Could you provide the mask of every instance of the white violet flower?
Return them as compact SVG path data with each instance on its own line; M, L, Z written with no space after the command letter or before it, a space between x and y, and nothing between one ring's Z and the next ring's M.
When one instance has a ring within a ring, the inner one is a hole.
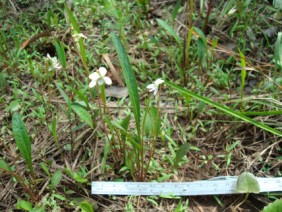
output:
M101 85L105 83L105 84L110 85L112 84L112 81L109 77L105 76L107 72L106 68L102 67L101 67L95 72L90 74L89 77L91 80L91 81L89 85L90 88L94 87L96 84Z
M154 96L155 95L157 94L159 85L163 83L165 81L160 78L159 78L151 84L150 83L147 87L148 90L149 88L149 92L154 92Z
M57 58L58 57L52 57L48 54L50 53L47 53L47 57L50 62L48 69L50 71L55 70L53 69L58 70L60 70L62 67L60 63Z
M80 38L88 39L87 38L87 37L81 33L75 33L71 36L73 37L75 42L78 42Z
M234 14L236 11L236 7L232 7L234 8L231 8L227 14L230 15Z

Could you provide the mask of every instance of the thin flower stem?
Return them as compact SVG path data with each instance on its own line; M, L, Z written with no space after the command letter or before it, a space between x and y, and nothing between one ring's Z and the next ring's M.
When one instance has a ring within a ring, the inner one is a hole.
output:
M148 170L151 160L154 155L155 151L156 143L158 135L157 132L157 126L160 113L160 93L161 89L159 89L157 99L157 114L154 127L155 125L154 131L155 129L154 136L154 137L152 141L151 152L150 150L148 162L147 164L145 173L147 174Z
M105 89L104 85L99 86L97 83L96 87L98 95L98 103L100 114L101 120L103 123L103 129L110 144L111 146L111 139L110 139L108 134L106 132L106 124L103 118L103 112L106 114L107 109L106 102ZM114 155L116 161L118 157L118 155L117 150L115 148L115 153ZM101 102L101 98L103 102L103 106L104 112L103 110L102 112ZM115 145L115 142L114 143Z
M144 166L145 162L144 157L145 156L144 153L144 128L146 119L148 112L148 110L150 102L150 96L149 99L148 99L146 108L147 108L144 115L142 126L143 126L142 128L142 132L140 137L141 139L141 158L142 156L141 164L142 162L141 167L141 175L143 181L145 178L144 174L146 175L144 171Z

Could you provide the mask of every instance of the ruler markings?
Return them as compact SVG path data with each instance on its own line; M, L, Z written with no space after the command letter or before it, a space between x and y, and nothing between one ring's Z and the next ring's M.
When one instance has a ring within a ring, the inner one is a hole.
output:
M92 194L119 195L170 195L183 196L206 195L233 194L239 193L236 190L237 177L219 177L217 178L213 178L209 180L190 182L164 182L160 183L156 182L108 182L100 181L92 182ZM257 178L260 186L260 192L267 192L282 191L282 177L278 178Z

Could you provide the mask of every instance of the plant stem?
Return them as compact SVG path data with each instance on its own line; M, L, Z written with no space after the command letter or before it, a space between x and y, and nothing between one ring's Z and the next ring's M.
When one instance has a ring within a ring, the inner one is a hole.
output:
M13 177L15 177L19 183L20 183L23 188L29 195L33 202L35 203L39 201L39 197L38 195L33 193L31 188L24 183L24 179L21 176L7 170L0 168L0 170L5 172Z

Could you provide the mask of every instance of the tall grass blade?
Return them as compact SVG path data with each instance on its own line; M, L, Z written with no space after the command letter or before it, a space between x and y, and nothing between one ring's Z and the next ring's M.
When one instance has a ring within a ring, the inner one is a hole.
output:
M129 60L126 53L124 48L119 39L113 32L111 35L113 43L117 52L118 56L122 69L124 78L127 86L130 99L132 106L138 134L140 137L140 103L139 96L136 79L133 71L129 62Z
M12 126L14 137L16 141L16 143L21 153L27 164L28 169L33 173L32 163L31 148L31 142L25 125L20 114L16 113L13 115L12 122Z
M200 96L192 91L186 90L183 88L171 82L167 81L166 80L166 84L175 89L181 93L187 96L190 96L209 105L214 107L224 112L225 113L242 120L255 126L279 136L282 136L282 132L268 126L260 122L254 120L235 111L225 106L223 106L207 98Z

